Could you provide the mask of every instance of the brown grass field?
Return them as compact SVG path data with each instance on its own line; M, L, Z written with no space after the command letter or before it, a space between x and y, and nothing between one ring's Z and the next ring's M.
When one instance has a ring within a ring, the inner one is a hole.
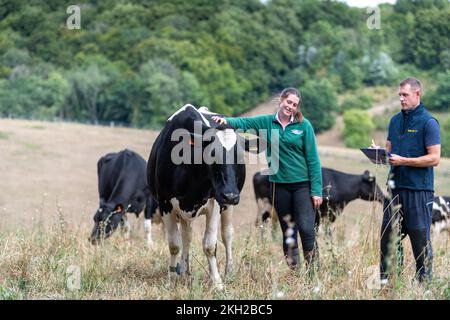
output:
M89 125L0 119L0 174L2 178L0 197L0 299L295 299L450 299L450 256L449 235L444 232L433 239L434 259L434 281L428 289L413 282L414 266L409 240L405 238L406 259L402 274L388 287L379 288L375 282L379 253L379 235L382 213L381 205L357 200L351 203L332 226L332 238L319 233L321 269L313 279L307 278L303 269L293 274L287 267L281 252L281 234L277 227L274 241L267 231L261 244L255 224L256 206L251 182L253 174L264 165L247 165L247 176L240 203L234 210L234 248L235 273L225 279L225 291L215 292L207 278L207 263L201 247L203 216L195 223L191 254L192 277L183 280L168 273L168 251L161 225L153 226L155 246L149 249L144 242L143 214L137 219L130 217L133 228L132 240L124 241L119 232L99 246L92 246L87 239L93 225L92 219L98 205L96 162L105 153L129 148L147 159L157 133L153 131ZM318 138L322 165L351 173L361 173L367 168L376 174L380 185L384 190L388 167L374 167L360 151L327 145ZM435 172L436 194L450 195L450 159L443 159ZM219 243L217 252L220 271L223 277L224 261L224 247ZM70 286L74 268L79 271L79 286Z

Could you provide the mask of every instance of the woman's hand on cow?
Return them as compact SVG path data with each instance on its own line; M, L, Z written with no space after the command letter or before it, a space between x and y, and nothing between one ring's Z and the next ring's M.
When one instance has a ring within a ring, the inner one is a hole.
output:
M227 123L226 119L218 116L213 116L210 118L216 122L222 125L227 125Z
M322 203L323 201L322 197L316 196L312 196L312 200L313 206L315 209L318 209Z

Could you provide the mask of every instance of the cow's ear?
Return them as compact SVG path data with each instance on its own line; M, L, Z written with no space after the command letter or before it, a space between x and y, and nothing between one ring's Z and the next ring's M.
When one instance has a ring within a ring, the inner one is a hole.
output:
M373 182L376 180L376 177L367 170L364 172L363 179L364 181Z

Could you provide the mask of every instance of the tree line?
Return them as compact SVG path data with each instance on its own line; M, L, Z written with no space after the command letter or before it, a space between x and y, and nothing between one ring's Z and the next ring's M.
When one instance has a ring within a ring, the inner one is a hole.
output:
M349 91L357 92L362 86L395 85L403 75L425 73L435 75L436 87L429 95L429 107L441 110L449 109L450 29L450 3L445 0L398 0L395 5L380 6L381 29L369 29L367 25L368 14L365 9L353 8L336 1L302 0L271 0L263 2L256 0L189 0L132 0L88 1L80 5L81 25L80 30L69 30L66 25L67 1L3 0L0 6L0 116L99 122L112 121L136 127L159 128L170 114L186 103L209 106L212 111L236 116L288 86L300 87L302 93L305 116L310 118L319 133L333 126L335 114L349 108L338 105L337 94ZM359 108L364 108L367 100L350 101Z

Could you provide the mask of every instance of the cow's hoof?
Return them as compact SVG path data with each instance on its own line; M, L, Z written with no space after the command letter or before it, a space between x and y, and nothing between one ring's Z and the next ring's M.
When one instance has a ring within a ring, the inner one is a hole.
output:
M223 286L222 282L218 282L220 283L215 283L214 288L215 286L215 290L219 291L223 291L224 289L224 284Z
M233 265L228 265L225 270L225 275L228 277L233 276Z
M181 270L180 265L181 264L177 263L176 267L174 267L170 266L169 269L170 272L175 272L178 274L176 275L181 275Z

